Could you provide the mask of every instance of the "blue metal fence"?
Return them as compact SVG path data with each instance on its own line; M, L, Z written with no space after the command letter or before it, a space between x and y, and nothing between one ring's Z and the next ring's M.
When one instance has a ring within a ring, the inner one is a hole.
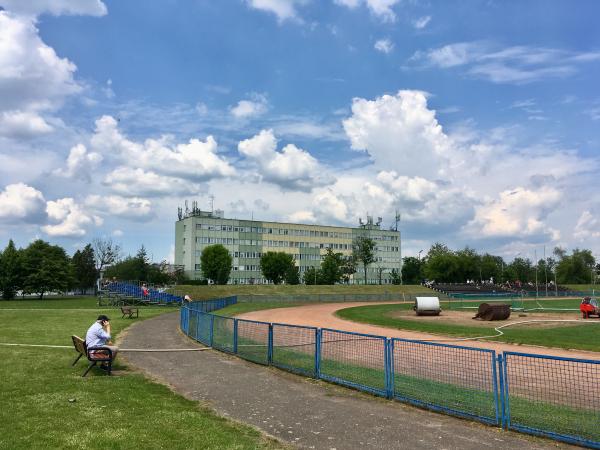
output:
M254 362L337 383L380 396L518 431L594 448L600 449L600 361L506 352L498 355L491 350L406 339L389 339L385 337L344 331L230 318L208 313L236 302L235 297L193 303L182 306L180 324L182 332L204 344Z
M500 424L500 409L496 371L496 353L491 350L404 339L392 339L394 398L431 409L474 419L491 424Z
M511 352L504 352L503 376L504 380L505 420L507 428L532 434L548 436L566 442L600 448L600 361L557 357Z

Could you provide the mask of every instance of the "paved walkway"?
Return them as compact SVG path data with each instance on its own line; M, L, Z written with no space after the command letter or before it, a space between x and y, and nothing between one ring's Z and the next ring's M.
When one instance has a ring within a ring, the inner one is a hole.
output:
M433 413L404 405L398 402L384 400L333 385L293 375L277 369L256 365L216 351L211 350L199 352L144 353L121 353L128 363L142 370L156 380L168 384L187 398L207 404L222 415L257 427L271 435L304 448L345 450L369 448L386 449L513 449L525 447L531 449L570 448L562 444L513 433L440 414ZM190 348L196 344L178 331L178 313L171 313L136 323L127 330L121 342L123 348Z

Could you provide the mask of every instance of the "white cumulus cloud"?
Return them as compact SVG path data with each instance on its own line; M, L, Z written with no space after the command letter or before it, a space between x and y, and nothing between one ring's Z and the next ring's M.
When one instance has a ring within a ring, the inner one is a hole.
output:
M230 108L230 112L236 119L248 119L260 116L267 112L269 106L266 96L259 94L254 94L250 100L241 100L234 106Z
M254 161L259 168L261 174L265 180L287 189L295 189L309 191L318 186L330 183L332 179L324 170L316 159L306 151L292 144L286 145L281 151L277 151L277 140L272 129L264 130L253 137L239 142L238 147L239 153Z
M558 206L562 196L559 190L549 187L542 187L536 190L517 187L513 189L500 192L497 197L486 202L475 209L475 218L469 223L468 228L474 232L478 232L485 237L512 237L519 238L531 236L545 236L555 240L560 237L559 232L545 224L544 220L553 209Z
M43 194L38 190L23 183L8 184L3 191L0 191L0 221L12 223L38 223L44 220L46 215L45 210L46 203Z
M87 181L91 180L93 170L99 165L103 158L101 154L94 152L88 152L87 148L82 144L78 144L70 149L70 152L64 169L60 168L53 171L57 175L69 178L79 178Z
M37 113L32 111L25 112L16 110L5 111L0 114L0 135L12 138L27 138L42 135L52 131L53 127L46 122L46 120Z
M127 196L157 197L190 195L197 194L205 190L201 185L179 178L161 175L151 171L146 171L140 168L120 167L108 173L102 182L114 192Z
M581 214L575 227L573 235L575 239L582 241L591 238L600 238L600 220L596 217L588 210L584 210Z
M445 165L444 160L449 158L449 140L435 116L435 112L427 107L427 95L420 91L401 90L395 95L385 95L374 100L355 98L352 105L352 116L343 121L343 126L354 150L366 150L371 155L377 167L383 170L393 169L402 174L409 174L429 177L438 175Z
M374 45L374 47L376 50L381 52L387 54L391 53L393 51L394 45L391 40L386 38L387 39L381 39L376 41Z
M134 168L140 168L151 171L159 175L185 179L196 183L208 180L212 178L231 176L235 174L234 168L224 159L217 154L217 143L212 136L208 136L204 142L198 139L190 139L188 143L180 144L174 143L170 137L164 137L160 139L147 139L142 143L130 140L122 134L118 128L117 122L112 116L104 116L96 121L96 131L91 140L92 147L104 155L120 159L123 163Z
M151 202L147 199L136 197L124 197L113 195L97 195L93 194L88 196L85 200L86 207L101 214L119 217L142 222L151 219L154 215Z
M22 121L28 117L22 114L29 114L29 119L33 119L35 123L29 127L47 133L47 128L31 114L41 111L53 109L59 107L66 97L81 91L81 85L74 80L73 75L77 67L67 59L58 57L55 51L41 40L34 22L25 18L11 15L5 11L0 11L0 99L0 111L9 113L9 117L2 120Z
M43 231L50 236L55 237L77 237L84 236L88 227L93 226L100 226L103 222L99 216L92 214L88 212L72 198L64 198L54 201L48 201L46 207L46 211L51 222L55 222L42 227Z

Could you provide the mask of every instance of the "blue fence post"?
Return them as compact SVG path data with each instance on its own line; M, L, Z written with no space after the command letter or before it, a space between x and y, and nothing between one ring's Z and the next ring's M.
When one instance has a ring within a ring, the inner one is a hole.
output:
M385 344L385 374L386 396L389 399L393 399L394 395L394 375L393 352L394 345L392 339L387 338Z
M495 350L492 354L492 363L494 398L495 402L496 418L496 423L503 427L504 420L504 404L501 393L503 384L503 378L501 373L502 363L502 356L500 355L496 356ZM500 373L500 378L498 384L498 373ZM499 370L496 369L498 365Z
M504 387L503 394L504 412L503 417L504 415L504 427L509 430L510 426L510 411L509 388L509 384L507 368L507 356L503 354L502 363L503 381Z
M237 354L238 350L238 319L234 319L233 341L233 353L236 354Z
M321 352L321 338L322 334L320 328L315 329L315 373L314 375L316 379L320 379L320 374Z
M210 318L210 322L209 339L210 347L213 347L213 343L214 325L214 317L211 313Z
M273 324L269 322L268 335L268 345L267 360L269 365L273 364L272 363L273 357Z

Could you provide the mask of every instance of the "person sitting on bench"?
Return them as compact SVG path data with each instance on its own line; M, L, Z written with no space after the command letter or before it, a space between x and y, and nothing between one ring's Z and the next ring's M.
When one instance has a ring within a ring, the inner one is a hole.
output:
M94 347L108 347L112 352L112 359L115 359L118 352L118 347L111 345L111 332L110 319L105 315L100 315L95 322L91 325L86 334L86 345L90 353L94 352ZM101 367L105 368L108 366L105 362ZM98 352L102 352L102 350L98 350Z

